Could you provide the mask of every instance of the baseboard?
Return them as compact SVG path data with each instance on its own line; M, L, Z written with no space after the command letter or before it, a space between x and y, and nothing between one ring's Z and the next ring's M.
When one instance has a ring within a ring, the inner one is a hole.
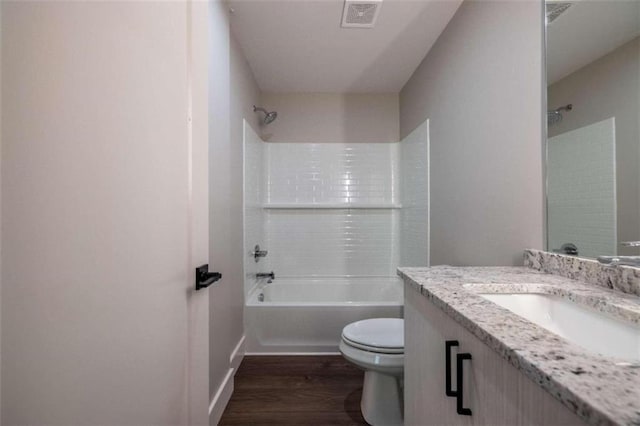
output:
M244 356L245 344L245 334L239 340L231 354L229 360L230 367L220 386L212 399L209 408L209 425L214 426L218 424L231 397L233 393L234 385L234 376Z
M243 334L232 352L230 356L230 367L237 371L238 368L245 354L245 344L246 336Z
M216 426L219 422L230 399L233 392L233 378L235 370L230 367L223 381L211 401L209 408L209 426Z

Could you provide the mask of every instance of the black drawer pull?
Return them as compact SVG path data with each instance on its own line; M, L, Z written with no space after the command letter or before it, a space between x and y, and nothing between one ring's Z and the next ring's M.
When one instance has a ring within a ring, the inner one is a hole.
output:
M452 389L451 366L451 348L459 346L459 342L456 340L446 340L445 343L445 367L446 371L445 386L445 392L446 396L453 397L457 396L457 392Z
M463 380L464 376L463 369L463 361L472 359L471 353L463 353L461 354L457 354L456 358L457 362L457 369L456 373L457 375L456 379L457 385L456 395L457 399L456 403L457 409L457 414L471 416L473 412L468 408L464 408L463 397Z

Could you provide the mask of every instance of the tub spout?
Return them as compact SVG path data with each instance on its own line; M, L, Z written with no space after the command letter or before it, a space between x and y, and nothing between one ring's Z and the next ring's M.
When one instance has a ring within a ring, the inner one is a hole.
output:
M256 273L256 278L260 279L261 278L268 278L272 280L275 280L275 273L272 271L268 273Z

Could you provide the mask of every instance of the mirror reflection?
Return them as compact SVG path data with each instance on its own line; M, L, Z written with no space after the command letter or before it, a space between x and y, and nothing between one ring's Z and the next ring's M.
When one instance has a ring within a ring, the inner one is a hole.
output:
M636 0L566 1L551 0L546 2L547 16L547 121L548 129L547 152L547 212L548 250L584 257L623 255L640 255L640 249L632 243L640 239L640 3Z

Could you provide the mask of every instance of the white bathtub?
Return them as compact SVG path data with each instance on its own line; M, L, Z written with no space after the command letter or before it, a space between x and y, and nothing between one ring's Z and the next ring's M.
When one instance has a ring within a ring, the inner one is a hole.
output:
M403 317L403 285L401 279L394 277L385 278L377 277L359 277L357 278L282 278L256 289L250 294L245 307L245 329L247 340L247 353L337 353L342 329L347 324L362 319L380 317Z

